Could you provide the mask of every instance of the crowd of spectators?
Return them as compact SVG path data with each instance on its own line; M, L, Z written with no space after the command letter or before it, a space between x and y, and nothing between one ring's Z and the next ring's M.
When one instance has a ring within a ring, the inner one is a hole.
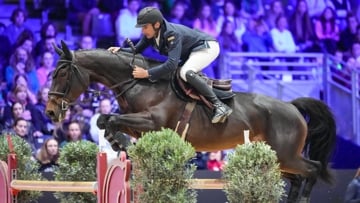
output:
M109 29L114 30L113 34L116 40L112 46L123 45L124 38L129 38L135 42L139 39L141 34L140 29L134 27L139 9L145 6L156 6L160 8L168 21L185 25L208 33L220 42L222 53L229 51L244 52L281 52L285 53L306 52L323 52L340 55L342 59L358 67L360 63L360 36L359 13L357 8L351 8L349 0L240 0L236 1L224 0L192 1L188 0L164 1L129 0L125 1L113 0L78 0L68 1L66 17L63 23L75 29L79 27L79 38L74 49L88 49L97 48L96 41L107 34L100 31ZM42 164L56 164L56 160L50 158L59 156L51 147L61 148L67 143L85 139L97 143L99 142L99 131L95 123L100 113L110 113L119 112L118 106L111 94L99 97L89 94L82 95L79 104L69 110L63 123L52 123L44 113L51 81L51 74L54 69L59 58L52 44L58 44L61 39L58 34L60 29L57 24L50 20L43 23L38 35L27 23L27 9L18 8L13 11L8 25L0 24L0 76L1 80L0 109L0 121L2 133L12 133L22 137L32 146L34 155ZM218 152L208 153L198 152L194 162L202 169L221 170L224 163L223 159L225 152ZM43 7L52 8L61 1L49 1L43 0ZM93 89L102 90L106 88L100 84L93 84ZM216 70L216 65L213 72L217 73L222 70Z

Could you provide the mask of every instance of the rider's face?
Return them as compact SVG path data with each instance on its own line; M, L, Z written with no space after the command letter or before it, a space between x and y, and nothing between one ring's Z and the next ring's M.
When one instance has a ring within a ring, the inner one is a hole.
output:
M158 22L156 22L153 27L152 24L147 24L143 26L142 25L141 31L142 29L142 34L147 38L149 39L154 38L156 34L156 30L154 28L158 29L160 27L160 23Z

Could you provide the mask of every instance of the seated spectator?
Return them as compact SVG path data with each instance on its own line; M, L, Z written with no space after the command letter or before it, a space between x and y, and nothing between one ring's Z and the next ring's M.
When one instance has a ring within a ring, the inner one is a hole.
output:
M330 7L326 7L321 15L319 20L316 21L315 26L315 32L317 37L320 41L321 45L323 51L332 54L334 54L337 48L337 43L339 39L339 28L336 23L336 17L334 9Z
M296 50L296 46L292 35L290 31L287 29L288 25L286 16L282 15L280 15L276 20L276 27L275 27L270 31L272 38L274 50L277 52L288 53L294 53Z
M30 132L29 131L29 125L27 120L21 117L19 118L17 118L14 122L13 128L9 131L5 132L13 135L18 136L24 139L29 145L31 149L33 157L35 155L36 151L36 149L34 143L34 139Z
M245 21L241 17L237 15L235 5L233 1L226 1L224 4L223 11L223 15L219 15L219 16L217 19L217 32L220 33L224 27L224 23L227 21L228 21L232 22L233 26L233 31L236 37L238 42L241 42L241 38L246 29L245 25Z
M196 18L195 19L193 23L193 28L196 29L200 30L216 38L218 35L218 33L216 29L216 22L213 18L211 14L211 8L209 4L208 3L204 3L200 8Z
M110 99L108 99L106 98L101 100L99 105L98 112L95 113L90 119L90 134L92 139L95 143L99 144L99 130L100 130L97 125L97 121L101 114L108 114L112 113L112 105Z
M285 15L283 5L281 0L273 0L271 3L270 8L265 14L265 21L269 27L269 29L276 27L276 21L279 16L284 15Z
M135 27L137 20L137 16L138 16L137 12L140 7L140 1L138 0L128 0L128 4L125 8L120 11L119 15L116 20L115 24L118 43L121 47L126 38L130 38L135 44L140 38L141 34L141 29Z
M41 26L40 35L40 40L36 43L33 54L34 58L36 59L42 55L46 50L46 39L49 38L55 38L56 40L57 33L57 29L54 23L48 21Z
M236 52L241 51L241 45L242 47L241 41L239 41L235 34L235 26L233 22L231 21L226 20L223 24L220 34L218 37L218 41L221 47L221 51L224 52Z
M43 135L41 131L43 124L41 116L41 114L35 106L30 100L28 93L28 91L29 91L27 87L23 85L19 85L10 93L9 100L7 101L11 102L10 105L16 102L20 102L23 106L25 110L22 116L24 118L29 121L32 125L34 130L32 135L36 137L39 137ZM11 115L11 110L9 106L9 105L5 107L4 111L5 115Z
M25 20L26 22L27 16L26 11L20 8L16 8L18 9L13 10L10 20L11 20L11 24L10 24L6 27L5 32L6 35L10 41L11 44L13 45L21 33L25 30L29 30L32 32L30 28L26 25Z
M345 194L344 203L356 203L360 202L360 169L359 167L355 175L355 176L348 185Z
M360 42L355 42L352 46L351 53L347 61L347 66L350 68L355 69L359 69L360 67Z
M80 141L86 138L83 134L79 123L76 121L71 121L68 127L67 136L67 140L63 141L60 145L61 148L65 146L67 143L71 142L75 142Z
M246 19L258 18L264 16L264 9L262 0L241 0L241 16Z
M78 45L78 48L76 49L94 49L95 47L94 41L92 36L86 35L87 36L82 36Z
M356 37L357 33L357 28L359 24L358 19L353 14L349 13L347 16L346 21L347 21L347 25L344 30L343 29L340 33L340 39L338 43L338 45L344 53L350 51L352 45L357 41Z
M92 16L100 13L100 11L97 7L97 1L95 0L77 0L75 1L69 1L68 16L68 22L72 25L76 25L81 23L81 27L82 35L90 35L91 25Z
M43 53L41 65L36 71L38 80L39 80L39 84L40 86L44 86L46 84L48 77L48 76L51 72L55 70L54 63L54 58L53 54L47 51Z
M187 13L189 8L188 5L186 3L180 0L177 0L173 5L172 9L171 7L171 12L169 18L169 22L180 24L182 24L189 27L192 27L192 23L187 17L185 14L185 10Z
M21 32L19 36L16 40L14 44L15 49L16 48L20 47L27 51L27 52L31 54L33 53L33 49L35 42L35 38L33 33L29 30L23 30L25 31Z
M37 101L38 101L35 105L36 109L37 108L41 115L41 119L43 124L41 130L41 132L45 135L53 135L54 125L51 120L45 113L47 111L45 111L48 100L48 94L49 90L50 90L48 86L42 86L42 87L38 93L37 96Z
M47 172L54 173L59 166L58 162L59 154L59 148L57 140L54 138L50 138L45 141L40 149L36 154L36 158L40 165L39 172Z
M296 50L299 52L314 52L319 51L316 45L316 38L315 33L313 28L313 24L311 18L310 18L306 0L298 0L295 6L295 9L293 13L290 18L290 23L291 21L289 28L293 36L296 46Z
M39 89L39 84L35 68L34 62L31 55L24 49L20 47L18 47L11 56L10 59L9 65L5 69L5 78L7 85L8 90L12 89L14 79L17 74L26 74L27 77L29 81L29 87L32 92L37 92Z
M99 8L101 12L110 14L111 16L112 24L115 25L115 22L120 10L124 7L124 1L122 0L98 0L98 8Z
M27 92L26 92L30 102L33 104L35 104L37 101L37 97L36 99L35 93L34 93L29 89L28 84L28 79L26 75L24 74L17 74L14 79L14 83L13 81L14 87L13 85L12 89L16 89L19 86L24 86L26 88ZM12 96L14 95L9 95Z
M21 118L22 118L23 114L25 110L23 105L19 102L14 102L11 106L10 114L8 114L3 118L2 125L4 128L5 129L9 130L14 126L15 122L16 119Z
M262 19L251 19L248 24L248 27L242 37L244 51L245 50L249 52L268 52L272 49L273 45L272 39L267 27L263 21Z
M210 152L209 154L209 157L207 161L207 169L211 171L222 171L223 169L224 163L222 159L222 151L218 151L214 152Z
M197 170L205 170L207 169L207 165L208 155L206 152L196 152L196 156L192 159L190 161L191 164L195 164Z

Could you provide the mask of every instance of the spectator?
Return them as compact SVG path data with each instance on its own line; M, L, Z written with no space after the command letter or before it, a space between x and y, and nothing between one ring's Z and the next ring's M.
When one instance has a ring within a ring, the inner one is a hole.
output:
M59 148L57 140L54 138L50 138L45 141L36 155L36 159L37 159L40 165L39 172L47 172L54 173L59 166L58 162L59 154Z
M12 88L14 89L19 86L23 86L26 87L27 93L29 100L32 104L35 104L37 101L37 97L36 99L35 93L32 92L28 87L28 79L26 75L24 74L17 74L14 79L14 83L13 81L14 86Z
M139 39L141 35L141 29L135 27L137 20L137 16L138 16L137 12L140 7L140 1L138 0L129 0L128 3L127 7L121 10L116 20L116 32L118 43L121 47L126 38L130 38L132 41L136 43Z
M33 55L35 59L40 57L46 50L45 46L46 42L46 39L51 38L55 38L56 40L57 33L57 29L54 23L48 21L41 26L40 35L40 39L36 44L34 50Z
M272 39L270 34L266 25L261 18L259 19L252 19L249 21L247 30L242 37L243 45L243 47L246 51L251 52L267 52L271 50L273 45Z
M68 16L68 22L72 25L76 25L80 23L81 23L82 36L83 35L90 35L90 31L92 16L100 13L100 11L97 7L97 1L95 0L75 0L77 1L72 0L74 1L69 1Z
M242 47L241 41L239 41L235 34L235 26L233 22L227 20L223 22L223 26L221 30L219 37L218 35L218 40L221 47L221 51L224 52L236 52L241 51L241 45Z
M292 35L290 31L287 29L288 25L286 16L282 15L281 15L277 17L276 22L276 27L271 30L271 34L273 43L274 50L277 52L290 53L294 53L296 50L296 46Z
M349 13L347 16L346 21L347 19L347 25L344 30L340 32L340 39L338 45L344 53L350 51L352 44L356 42L357 29L358 25L359 25L358 20L353 14Z
M112 111L112 107L110 99L105 98L100 101L98 112L93 115L90 120L90 134L92 139L95 143L99 144L99 130L101 130L97 127L97 123L96 125L98 119L101 114L110 114Z
M124 1L122 0L99 0L98 3L98 8L99 8L101 12L110 14L111 16L112 24L116 25L115 24L115 22L120 10L124 7Z
M345 194L345 198L344 203L359 203L360 201L360 169L359 167L355 175L355 176L348 185Z
M41 65L36 71L38 80L39 81L39 85L42 86L46 85L48 75L53 71L55 70L55 67L53 66L54 62L54 58L53 54L47 51L43 53Z
M263 4L262 0L241 0L241 16L246 19L258 18L264 16L264 11Z
M224 163L222 159L222 151L218 151L214 152L210 152L209 154L209 157L207 161L207 169L211 171L222 171L223 169Z
M33 141L34 139L29 131L29 128L28 121L21 117L19 118L18 118L14 121L14 125L12 129L9 133L20 137L24 139L29 145L31 149L32 153L32 155L35 155L36 151L36 149Z
M67 143L71 142L75 142L80 141L84 139L85 139L85 137L82 132L81 129L80 124L76 121L71 121L68 127L67 136L67 140L62 142L60 145L61 148L65 146Z
M341 30L346 26L346 19L348 14L351 13L351 8L349 0L330 0L329 2L329 6L331 6L335 10L339 26Z
M23 30L25 31L21 32L19 36L16 40L14 46L16 48L20 47L27 51L27 52L31 54L33 53L33 49L35 42L34 36L32 32L28 30Z
M94 41L92 36L86 35L84 36L82 36L80 42L78 46L79 46L78 49L91 49L95 48L95 46Z
M280 15L284 15L284 10L283 6L282 1L278 0L274 0L271 2L270 9L266 12L265 21L269 27L269 29L276 27L276 20Z
M237 38L237 41L240 42L241 40L241 38L246 29L244 19L237 15L236 10L236 6L235 8L234 2L230 1L226 1L223 8L223 15L219 15L218 19L217 20L217 32L220 33L224 27L224 25L225 21L229 21L232 22L233 26L233 30L234 34Z
M330 7L326 7L321 15L319 20L317 22L316 20L315 28L315 32L317 37L320 41L323 51L332 54L334 54L337 48L337 43L339 39L339 28L336 23L336 18L334 9Z
M316 37L314 32L313 25L312 21L309 15L307 4L306 0L298 0L295 6L295 10L291 16L290 19L290 30L293 36L296 46L297 51L302 52L314 52L318 51L316 48L316 42L315 44Z
M196 156L192 159L191 158L190 163L195 164L197 168L197 170L203 170L207 169L207 163L208 157L207 153L203 152L196 152Z
M29 88L30 88L32 92L37 92L39 89L39 84L37 76L33 59L29 52L28 52L24 49L20 47L18 47L11 56L9 65L5 69L5 79L8 86L8 90L10 90L13 85L13 83L15 75L20 74L26 74L26 75L29 80Z
M68 127L71 122L72 116L72 114L69 108L65 113L63 122L61 122L55 123L54 130L54 135L53 133L54 138L59 142L57 143L62 143L67 140L67 135Z
M200 7L200 9L196 18L193 23L193 28L200 30L216 38L218 34L216 28L216 22L213 18L211 14L211 8L209 4L205 3Z
M174 3L174 4L171 10L171 14L169 18L169 22L180 24L182 24L186 26L190 27L192 26L192 22L185 16L185 10L187 13L189 8L188 6L185 2L178 0Z
M43 135L41 131L43 124L41 117L41 114L35 106L30 100L28 92L29 91L27 87L23 85L18 85L10 94L10 104L17 102L20 102L23 106L25 110L24 111L22 115L23 118L29 121L32 125L34 130L32 135L36 136L34 137L39 137ZM8 103L8 107L7 105L4 110L5 115L11 115L11 110Z
M26 12L26 11L20 8L16 8L12 13L10 20L11 20L11 24L9 24L5 30L5 32L12 45L13 45L21 33L25 30L31 30L25 23L27 17Z
M14 102L11 106L11 113L4 116L3 122L2 124L4 128L5 129L9 130L14 126L15 122L16 119L21 118L25 110L23 105L19 102Z
M37 98L38 102L35 105L35 106L38 110L40 112L43 125L42 124L41 132L45 135L51 135L53 134L54 126L52 122L49 117L45 114L45 111L48 100L48 94L49 90L50 90L48 86L42 86L42 87L39 92L38 91Z
M354 69L359 69L360 67L360 42L356 42L352 45L350 57L348 58L347 63L347 67ZM349 72L350 74L350 70L348 70Z

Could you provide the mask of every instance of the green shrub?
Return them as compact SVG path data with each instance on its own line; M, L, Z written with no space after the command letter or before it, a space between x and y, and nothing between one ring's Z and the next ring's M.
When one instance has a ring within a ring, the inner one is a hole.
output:
M32 154L30 145L23 139L19 136L11 135L11 138L16 156L17 162L17 169L18 167L17 175L17 179L22 180L42 180L41 173L37 172L40 166L36 160L32 159ZM18 202L30 202L35 199L41 196L41 192L37 191L22 191L17 195ZM7 156L10 152L7 140L7 135L0 135L0 160L7 162Z
M194 157L195 153L195 149L188 143L183 141L175 132L169 129L162 129L161 131L153 132L149 132L143 135L143 137L139 139L135 145L131 145L128 149L128 152L133 164L133 188L141 188L141 192L139 192L138 202L155 203L195 203L197 195L195 190L188 188L192 177L196 169L195 165L188 164L190 159Z
M55 181L96 181L96 167L97 157L98 148L96 144L91 142L85 141L80 141L76 142L69 142L62 148L60 152L59 163L59 167L55 174ZM57 198L61 200L61 203L70 203L68 202L85 203L96 202L96 195L89 193L84 193L76 192L72 193L56 192L55 195Z
M285 191L284 187L286 183L281 179L281 174L277 160L276 152L270 148L271 147L263 142L257 142L250 144L238 145L235 149L234 153L229 154L229 163L224 167L223 176L226 182L224 190L230 203L240 203L242 202L247 203L252 202L261 203L278 202L284 195Z

